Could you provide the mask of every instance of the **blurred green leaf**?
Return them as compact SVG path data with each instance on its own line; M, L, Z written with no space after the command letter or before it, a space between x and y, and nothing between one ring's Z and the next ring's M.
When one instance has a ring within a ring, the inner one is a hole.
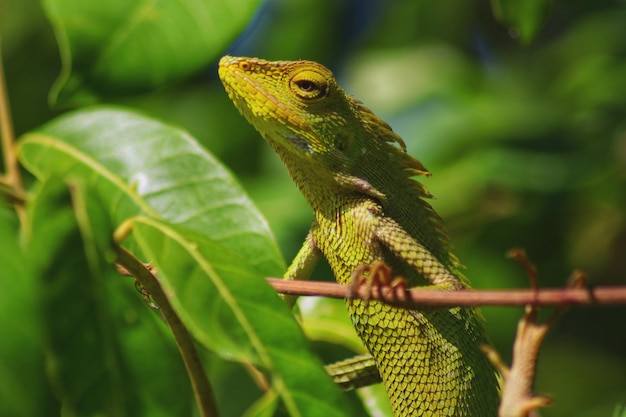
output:
M115 225L130 217L141 213L160 217L208 236L241 255L262 274L275 276L283 273L284 263L266 222L229 172L185 132L133 112L114 108L100 107L74 112L62 117L23 137L20 143L20 155L22 162L29 170L42 179L54 174L82 178L98 190Z
M133 234L142 250L154 264L159 272L159 279L175 310L192 334L202 345L224 356L256 364L271 372L272 378L271 383L292 416L340 416L349 415L349 405L344 396L329 378L318 359L311 355L307 342L289 309L259 274L247 267L245 261L227 249L201 235L174 227L153 219L139 217L133 220Z
M244 413L242 417L273 417L276 410L278 404L279 398L275 390L269 390L255 403Z
M234 37L244 28L258 4L259 0L210 0L161 1L143 0L113 0L105 2L86 2L82 0L45 0L43 3L48 17L54 25L62 57L63 69L51 93L51 101L56 104L75 106L96 102L99 96L125 94L152 89L181 79L197 72L217 57Z
M536 37L548 18L551 6L552 0L491 0L492 8L495 17L502 23L508 26L512 36L520 38L522 44L527 45L531 43Z
M320 341L343 346L352 351L359 354L366 353L366 349L356 332L352 323L346 311L345 302L342 300L326 298L312 298L300 298L298 303L303 316L301 320L303 329L309 339L316 341Z
M26 417L46 415L52 410L59 407L54 404L54 399L45 379L42 342L42 322L38 307L40 299L40 294L37 281L30 265L19 246L18 232L13 212L0 205L0 239L2 250L0 250L0 341L0 373L4 376L0 381L0 416Z

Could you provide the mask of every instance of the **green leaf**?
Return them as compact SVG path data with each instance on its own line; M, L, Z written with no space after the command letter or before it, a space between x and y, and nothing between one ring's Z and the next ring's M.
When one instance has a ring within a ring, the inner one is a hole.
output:
M72 207L72 196L63 182L56 178L43 184L29 209L32 226L29 253L40 275L42 294L42 308L45 319L45 340L49 375L67 415L92 415L100 413L112 415L128 415L129 411L119 357L113 336L112 322L108 319L107 304L102 278L102 272L93 256L93 241L83 240ZM101 227L106 229L106 223Z
M36 273L42 297L40 308L44 322L44 344L48 376L62 405L64 416L87 415L107 415L124 416L141 415L162 416L191 414L195 407L188 378L171 337L163 325L155 320L155 316L141 301L130 280L122 278L100 257L113 230L106 220L105 211L97 196L90 193L78 181L68 187L56 177L41 184L28 206L31 232L27 244L28 258Z
M274 416L278 403L279 398L277 394L274 390L269 390L256 402L248 409L242 417L270 417Z
M332 382L317 359L310 353L308 344L290 311L260 275L247 267L245 262L236 254L203 236L146 217L138 217L133 222L133 235L142 250L154 264L159 272L159 280L172 305L183 322L198 341L206 347L224 356L257 364L271 373L273 386L292 416L347 416L350 407L345 397Z
M23 164L41 180L53 174L69 178L81 178L91 187L97 189L115 226L139 213L157 216L203 234L238 253L261 274L278 277L285 269L284 262L266 222L231 174L186 132L128 110L106 107L97 107L70 113L23 137L20 142L20 158Z
M54 399L46 381L44 370L42 339L42 321L37 309L39 298L37 281L30 265L18 246L19 236L14 214L0 204L0 242L2 242L0 253L0 341L0 374L4 377L0 378L0 416L26 417L58 414L58 407L54 403Z
M194 0L172 1L137 0L112 0L104 2L77 0L44 0L44 8L55 29L63 63L62 71L51 93L51 100L56 103L71 105L93 103L99 96L129 93L148 90L181 79L199 71L217 57L246 25L258 4L258 0Z
M510 28L512 36L519 37L523 45L528 45L535 39L539 32L547 21L552 1L550 0L491 0L492 8L495 18Z
M325 298L311 298L300 299L299 305L302 315L302 328L309 339L314 341L330 343L336 345L340 345L356 353L361 354L366 353L366 349L361 340L358 336L350 319L346 313L345 303L344 300Z

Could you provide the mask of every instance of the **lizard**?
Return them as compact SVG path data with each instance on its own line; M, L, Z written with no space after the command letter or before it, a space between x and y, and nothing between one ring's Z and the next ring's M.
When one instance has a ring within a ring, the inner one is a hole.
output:
M321 256L326 258L339 284L351 284L356 269L381 263L406 280L407 286L447 290L467 289L469 285L460 270L461 264L452 252L447 233L439 216L425 199L432 197L416 176L429 176L429 172L419 161L407 153L405 142L390 126L361 103L344 92L329 69L313 61L269 61L257 58L223 56L219 63L218 73L229 97L239 111L277 153L297 186L314 212L314 219L304 243L285 273L285 279L308 279ZM452 416L493 417L497 415L499 388L497 372L480 348L488 343L481 315L473 308L406 310L371 300L346 299L346 307L357 333L372 356L386 390L394 416Z

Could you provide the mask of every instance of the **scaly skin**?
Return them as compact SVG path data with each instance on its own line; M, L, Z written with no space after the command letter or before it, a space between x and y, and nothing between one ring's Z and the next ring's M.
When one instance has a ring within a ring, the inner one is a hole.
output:
M307 277L321 255L326 257L339 283L348 284L356 267L382 261L392 269L394 275L405 277L411 286L445 289L466 288L458 262L450 250L446 233L438 216L424 200L430 194L413 176L429 174L421 163L407 154L402 139L385 123L340 88L329 69L311 61L271 62L254 58L240 58L225 56L220 61L219 74L229 96L239 110L281 157L290 174L314 211L315 217L308 237L286 274L286 278ZM448 310L402 310L378 302L346 301L347 308L358 333L375 360L388 394L395 416L455 416L496 417L499 396L496 372L479 347L487 343L479 316L474 309L453 308Z

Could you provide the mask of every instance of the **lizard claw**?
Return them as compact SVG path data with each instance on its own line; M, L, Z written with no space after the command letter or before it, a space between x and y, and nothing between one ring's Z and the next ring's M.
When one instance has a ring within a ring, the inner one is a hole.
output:
M406 290L407 286L406 280L401 277L393 277L391 269L382 261L377 261L369 265L361 265L355 269L352 275L352 281L348 289L348 298L358 298L360 288L364 285L366 289L366 293L363 299L367 305L371 298L378 299L385 295L392 293L396 295Z

